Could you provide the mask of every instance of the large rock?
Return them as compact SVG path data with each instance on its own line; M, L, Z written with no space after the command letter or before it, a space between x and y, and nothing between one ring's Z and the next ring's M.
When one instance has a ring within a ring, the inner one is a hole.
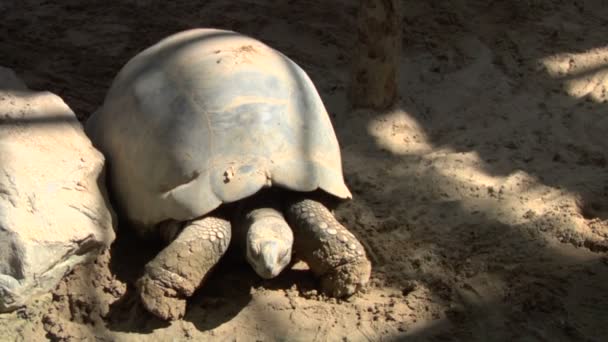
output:
M29 91L10 69L0 67L0 312L9 311L23 305L32 298L53 289L62 277L77 264L92 259L114 240L113 220L114 215L105 195L103 176L104 157L91 144L72 110L57 96L48 92Z

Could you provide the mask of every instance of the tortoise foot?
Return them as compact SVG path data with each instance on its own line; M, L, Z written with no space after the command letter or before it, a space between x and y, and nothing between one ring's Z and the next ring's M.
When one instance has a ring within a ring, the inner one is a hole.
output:
M310 199L300 199L289 205L286 211L288 220L294 231L295 241L294 246L296 254L309 265L311 270L321 281L321 289L327 294L334 297L342 297L351 295L360 290L369 280L371 272L371 264L366 255L364 248L354 235L338 222L328 209L320 202Z
M368 283L371 273L371 264L367 259L363 259L357 262L345 264L334 268L320 277L321 289L326 295L338 298L350 296L359 291Z
M186 308L186 299L192 295L202 284L205 278L221 258L228 247L231 236L230 222L222 219L213 217L208 217L189 222L174 240L146 265L144 275L136 282L140 298L145 308L153 314L164 320L175 320L184 316Z
M181 296L178 291L164 285L161 281L155 280L147 275L145 275L138 280L137 286L140 299L145 309L159 318L165 320L176 320L181 318L185 315L186 307L186 299Z

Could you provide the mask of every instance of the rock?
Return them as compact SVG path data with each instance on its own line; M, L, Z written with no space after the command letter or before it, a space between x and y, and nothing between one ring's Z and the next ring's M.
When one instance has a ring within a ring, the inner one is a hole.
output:
M0 68L0 312L10 311L23 305L36 296L52 290L66 273L78 264L92 259L111 244L115 237L113 228L114 214L107 200L103 176L104 157L92 145L73 112L59 97L49 92L29 91L10 69Z

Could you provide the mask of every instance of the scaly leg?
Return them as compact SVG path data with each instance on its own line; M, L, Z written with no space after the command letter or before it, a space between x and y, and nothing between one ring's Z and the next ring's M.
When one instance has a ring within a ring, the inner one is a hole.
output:
M215 217L207 217L187 223L174 240L146 265L144 275L137 281L137 287L144 307L153 314L164 320L174 320L183 317L186 307L186 298L190 297L202 284L205 277L221 258L227 249L231 238L231 227L228 221Z
M368 282L371 272L371 263L367 258L364 248L354 235L338 222L328 209L321 202L311 199L298 199L287 205L286 214L288 221L294 232L294 244L295 254L309 265L311 270L321 281L321 289L327 294L334 297L342 297L351 295L356 292Z

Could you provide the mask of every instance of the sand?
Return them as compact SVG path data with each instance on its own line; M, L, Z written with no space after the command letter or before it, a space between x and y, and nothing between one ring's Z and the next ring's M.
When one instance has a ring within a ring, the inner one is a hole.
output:
M134 54L173 32L194 27L228 28L254 36L290 56L310 74L330 112L342 149L346 180L355 198L337 208L336 216L362 240L374 264L369 288L347 300L329 299L317 293L315 281L301 264L272 280L259 280L248 266L225 261L190 302L185 319L166 324L145 312L134 298L132 284L159 246L145 246L122 228L112 250L69 274L57 289L22 310L0 316L0 339L30 341L44 340L159 341L205 340L366 341L438 340L495 341L602 341L608 333L608 229L607 110L608 60L608 8L600 1L564 1L554 0L496 1L404 2L405 18L399 104L387 111L350 110L346 100L356 17L356 1L169 1L60 1L32 0L0 4L0 64L15 69L31 88L49 90L63 97L82 121L99 106L114 74Z

